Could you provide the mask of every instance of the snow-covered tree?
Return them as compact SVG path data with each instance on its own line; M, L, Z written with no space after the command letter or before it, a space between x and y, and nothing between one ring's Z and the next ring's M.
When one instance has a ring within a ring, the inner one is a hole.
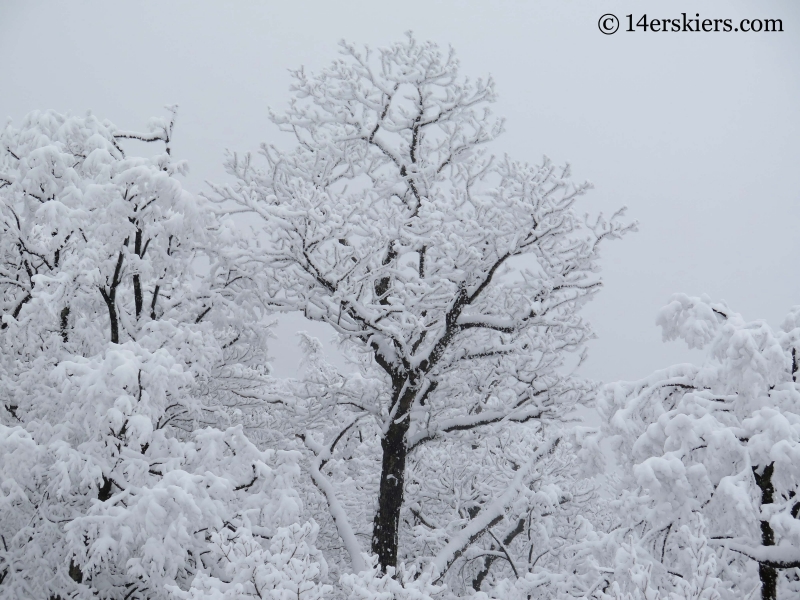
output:
M706 525L706 536L717 552L714 576L722 581L715 591L723 598L744 598L760 589L762 599L794 598L800 590L800 498L800 387L797 383L800 343L800 308L793 309L778 332L763 321L748 322L719 302L676 294L657 318L666 340L681 338L692 348L706 348L709 354L703 365L681 364L657 372L642 381L609 385L601 396L600 405L624 475L621 481L620 514L628 516L620 524L636 537L638 549L652 566L654 588L672 589L691 577L693 568L687 560L687 536L678 534L686 528L694 532L698 514Z
M306 470L324 498L355 572L368 567L360 539L366 536L383 572L412 561L429 562L436 584L460 560L459 578L480 583L494 565L521 576L536 565L528 556L535 531L545 534L542 519L591 494L573 493L556 448L570 449L558 424L592 395L592 385L570 373L592 332L579 310L600 288L598 254L603 241L619 237L628 229L617 217L590 219L577 210L577 201L591 186L571 180L569 166L558 167L545 159L537 166L490 154L485 147L502 132L503 121L493 118L488 106L496 98L493 78L472 80L462 77L454 54L408 36L407 40L376 52L342 43L341 58L316 74L295 70L289 110L271 116L280 129L294 136L295 147L286 152L264 144L261 167L248 155L231 154L227 167L235 182L214 187L212 199L229 210L260 217L249 256L263 267L264 304L278 311L297 311L334 329L356 372L342 374L325 365L311 365L306 378L296 381L285 411L284 432L297 435L307 449Z
M299 475L298 454L257 448L229 417L235 416L234 399L261 385L266 333L244 283L252 279L235 248L240 235L202 201L183 191L177 177L185 166L169 156L174 119L152 121L149 133L125 132L95 118L40 112L29 114L19 129L7 127L0 137L0 542L0 595L4 598L107 598L112 599L165 598L225 580L232 564L244 587L236 597L267 589L291 589L294 598L314 598L324 564L313 548L314 524L302 521L303 502L293 484ZM122 148L129 137L165 145L166 150L150 158L128 157ZM262 564L253 567L254 554Z

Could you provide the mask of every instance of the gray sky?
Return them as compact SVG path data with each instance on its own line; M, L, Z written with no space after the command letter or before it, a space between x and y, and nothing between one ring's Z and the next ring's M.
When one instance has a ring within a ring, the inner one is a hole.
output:
M575 175L597 185L583 204L588 212L628 205L630 217L640 221L640 232L607 248L603 264L606 287L586 311L598 332L584 374L606 380L637 378L666 365L694 357L677 343L663 344L653 320L672 292L708 293L751 319L764 318L776 326L791 305L800 303L800 6L796 0L659 0L417 1L210 2L206 1L113 2L1 0L0 15L0 115L19 123L28 111L38 109L94 113L128 129L143 128L150 116L163 115L163 104L180 103L174 154L190 161L189 190L202 191L205 180L222 180L222 149L256 150L261 141L280 142L280 135L267 119L267 106L282 108L288 99L288 67L320 67L335 57L339 38L379 46L401 39L404 30L455 47L466 75L494 74L500 96L495 112L507 118L507 133L497 142L497 150L534 163L545 153L557 162L571 161ZM685 12L705 18L782 18L784 33L599 33L598 18L611 11L626 25L625 15L674 18ZM290 372L296 356L290 332L301 327L320 334L320 329L284 322L272 350L278 372Z

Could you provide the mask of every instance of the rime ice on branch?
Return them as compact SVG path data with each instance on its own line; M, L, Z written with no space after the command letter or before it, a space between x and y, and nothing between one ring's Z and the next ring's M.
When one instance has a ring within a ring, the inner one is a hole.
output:
M27 116L19 129L7 127L0 136L0 524L0 596L7 598L91 598L164 600L234 569L238 577L262 582L261 571L268 570L276 590L302 576L286 572L284 551L306 557L305 589L314 589L324 564L309 547L317 530L300 522L302 504L292 482L299 473L296 454L259 449L228 419L239 395L262 385L265 331L244 283L252 279L236 248L237 233L202 201L183 191L176 175L185 167L168 154L174 119L153 121L150 133L133 135L91 116L77 117L37 111ZM122 140L132 137L154 142L155 157L128 157ZM248 548L268 537L281 548L262 548L263 569L247 568ZM237 598L249 592L245 583Z
M723 304L678 293L657 317L666 340L681 338L691 347L707 349L707 358L703 365L679 364L657 372L642 381L608 385L599 402L625 475L622 481L621 513L629 516L622 522L637 534L641 554L651 563L653 582L668 591L676 586L676 573L687 580L693 568L686 558L687 538L679 533L686 526L696 533L695 522L699 515L705 523L706 541L720 553L712 576L720 579L719 592L724 600L746 597L759 588L764 600L795 597L799 591L796 568L800 567L800 502L797 497L800 480L800 389L797 383L800 346L800 308L794 307L778 332L763 321L749 322Z
M341 58L314 75L301 68L293 72L292 97L286 113L272 113L273 122L294 137L295 147L287 152L264 144L262 164L247 155L230 154L227 167L235 183L214 186L213 200L230 210L261 217L250 258L263 266L266 293L262 301L275 310L300 312L334 328L343 344L363 362L359 380L330 376L340 387L322 386L306 433L300 418L290 423L307 442L315 465L327 462L342 444L378 453L374 507L355 509L361 522L372 510L371 547L383 570L432 551L399 547L412 522L425 523L424 514L441 513L440 527L451 530L455 523L479 519L511 481L538 444L545 444L545 424L558 423L591 394L591 385L565 371L566 355L580 352L592 333L579 311L601 287L598 258L601 245L633 228L620 222L621 210L610 219L583 217L576 204L591 185L571 180L569 166L558 167L546 159L536 166L490 154L485 147L502 132L503 124L488 109L496 97L494 79L464 79L454 54L409 36L407 40L376 52L341 43ZM434 501L424 488L444 473L425 461L453 454L434 449L473 447L472 463L484 465L468 506ZM471 558L468 547L491 542L490 529L511 516L502 511L457 547L440 539L433 546L452 555L436 557L435 565L451 565L458 556L468 556L475 575L506 562ZM526 423L513 452L480 443L489 432ZM319 485L341 523L341 512L327 480ZM358 482L360 475L343 462L337 468ZM342 539L352 539L353 523L340 530ZM516 519L503 525L515 540ZM421 482L415 474L428 470L434 479ZM529 478L519 485L531 491L538 485ZM376 436L379 447L363 441Z

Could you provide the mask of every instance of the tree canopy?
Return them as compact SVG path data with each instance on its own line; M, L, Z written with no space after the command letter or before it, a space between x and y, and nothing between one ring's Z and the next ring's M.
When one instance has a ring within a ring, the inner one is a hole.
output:
M593 334L582 309L602 288L600 253L606 244L637 228L620 210L607 217L584 208L591 184L573 179L569 164L523 162L496 152L505 123L489 110L496 97L494 79L464 77L454 53L410 36L378 51L342 42L339 59L315 73L295 69L287 110L269 113L291 144L264 144L259 155L228 153L226 178L197 196L182 187L187 165L172 154L177 106L139 132L94 117L35 111L0 136L0 597L29 599L187 600L456 599L716 600L788 598L800 591L800 538L798 488L800 309L793 308L779 332L762 321L751 322L709 298L676 295L657 317L665 336L709 351L703 365L677 364L639 381L601 385L580 376L580 365ZM319 339L298 331L301 369L293 379L274 376L267 351L286 352L286 340L270 340L272 318L288 311L328 326L347 364L339 369L326 361ZM577 414L597 406L604 423L588 428ZM144 147L154 154L135 157L130 150Z

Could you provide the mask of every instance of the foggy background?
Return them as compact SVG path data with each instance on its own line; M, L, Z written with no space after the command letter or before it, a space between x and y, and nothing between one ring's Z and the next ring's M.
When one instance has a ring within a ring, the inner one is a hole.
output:
M796 0L594 1L397 1L229 2L194 1L113 2L0 0L0 116L19 124L30 109L52 109L82 114L88 109L124 129L144 130L149 117L165 115L164 104L180 103L172 155L189 160L191 171L184 185L193 192L205 190L205 180L224 181L223 150L256 151L261 141L284 146L292 141L269 123L267 106L280 110L288 103L289 68L317 69L337 57L339 38L380 47L402 39L405 30L455 48L466 76L494 75L500 98L492 110L507 119L505 132L492 149L534 163L545 153L557 163L571 162L576 179L590 179L597 188L582 198L582 209L594 213L628 205L628 217L640 221L640 231L606 247L602 262L605 287L585 311L598 334L582 373L606 381L643 377L656 368L698 357L678 343L663 344L654 317L672 293L708 294L751 319L764 318L777 327L791 305L800 303L800 5ZM681 11L704 18L781 18L784 33L624 33L627 13L637 19L646 12L649 18L680 18ZM293 374L299 356L293 332L304 328L328 342L333 333L297 318L283 320L269 351L278 375ZM620 17L621 30L610 37L598 31L598 17L609 12Z

